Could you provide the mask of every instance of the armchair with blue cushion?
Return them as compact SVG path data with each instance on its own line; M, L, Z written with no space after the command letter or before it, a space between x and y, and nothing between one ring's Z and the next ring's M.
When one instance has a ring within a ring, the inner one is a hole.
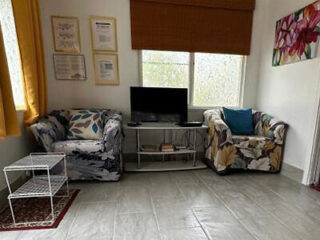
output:
M224 111L220 109L216 109L212 110L209 110L204 113L205 124L209 127L208 139L209 143L206 153L206 158L207 164L220 174L225 174L240 170L251 170L278 173L281 169L286 133L288 128L287 124L265 113L257 111L250 112L251 118L252 130L252 134L238 134L232 133L231 127L230 123L228 126ZM241 123L241 118L237 121Z
M121 144L122 134L122 117L121 113L111 110L94 110L101 115L102 134L102 138L93 140L79 139L68 139L68 131L70 118L69 111L63 110L59 110L57 111L53 111L45 117L38 120L38 122L32 125L31 130L35 137L41 149L47 152L64 152L67 156L67 164L68 176L70 180L88 180L111 181L118 181L122 172Z

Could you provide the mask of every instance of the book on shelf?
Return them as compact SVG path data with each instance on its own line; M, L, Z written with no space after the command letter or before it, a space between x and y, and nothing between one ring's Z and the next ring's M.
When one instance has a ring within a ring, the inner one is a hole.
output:
M160 150L163 152L174 152L175 150L175 148L173 144L161 144Z

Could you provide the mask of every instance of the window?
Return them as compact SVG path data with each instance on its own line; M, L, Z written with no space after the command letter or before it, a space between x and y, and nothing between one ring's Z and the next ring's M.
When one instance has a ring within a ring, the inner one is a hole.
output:
M23 109L25 105L24 98L22 78L22 72L20 56L19 48L18 43L15 26L13 11L12 9L11 0L0 0L0 19L2 31L4 39L4 43L6 51L8 65L11 82L14 100L17 109Z
M142 85L146 87L168 87L189 88L189 104L196 107L223 106L236 107L240 106L242 87L242 76L244 60L244 56L236 55L218 54L198 53L178 52L154 51L144 50L141 57L142 67Z

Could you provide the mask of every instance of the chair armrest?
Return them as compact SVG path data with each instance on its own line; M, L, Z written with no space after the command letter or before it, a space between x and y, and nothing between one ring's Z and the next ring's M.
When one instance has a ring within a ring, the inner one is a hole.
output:
M38 144L44 148L47 152L52 152L52 143L53 143L58 140L59 136L59 133L54 123L46 119L41 119L36 123L30 126L30 129L34 136Z
M280 145L283 145L285 140L286 135L289 125L281 121L277 121L275 122L271 121L272 123L271 127L270 127L269 131L271 131L273 136L272 138L274 142Z
M210 109L212 110L207 110L203 113L204 121L204 125L208 126L209 128L210 124L211 119L215 119L219 120L220 118L222 121L221 115L222 117L221 111L218 109Z
M117 113L114 113L114 114L106 116L104 129L103 136L103 140L105 148L105 151L115 156L115 155L119 155L121 152L122 129L122 118L121 114Z
M222 114L220 109L212 109L204 112L204 124L208 126L209 128L209 147L213 141L217 148L218 146L223 147L225 144L230 143L232 144L232 134L230 129L225 122L222 117Z
M276 143L280 145L284 144L284 139L286 135L287 130L289 126L284 122L272 116L267 114L263 114L261 118L260 123L261 124L260 129L261 129L259 135L269 138Z
M206 157L209 161L213 161L212 165L213 164L215 168L220 169L219 165L220 163L218 160L220 155L223 150L224 149L230 147L228 146L233 146L231 130L230 129L224 121L220 118L211 118L209 124L208 141L208 145L206 149Z
M210 142L214 141L216 142L218 147L221 148L225 145L228 144L233 144L232 138L232 134L230 129L225 122L221 119L217 119L212 118L210 121L209 126L209 132Z

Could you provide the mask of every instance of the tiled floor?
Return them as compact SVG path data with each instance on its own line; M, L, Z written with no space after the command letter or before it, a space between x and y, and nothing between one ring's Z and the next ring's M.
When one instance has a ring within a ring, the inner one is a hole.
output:
M303 171L299 169L284 163L282 169L281 174L291 179L300 183L301 183L303 175Z
M102 240L112 239L119 240L160 239L181 240L188 239L193 240L212 239L231 240L229 239L244 240L258 239L283 240L289 239L320 240L320 194L283 175L261 174L240 174L222 177L217 175L210 169L205 170L164 173L151 173L125 174L119 183L85 183L70 184L74 188L81 188L81 192L57 230L46 230L0 233L0 240Z

